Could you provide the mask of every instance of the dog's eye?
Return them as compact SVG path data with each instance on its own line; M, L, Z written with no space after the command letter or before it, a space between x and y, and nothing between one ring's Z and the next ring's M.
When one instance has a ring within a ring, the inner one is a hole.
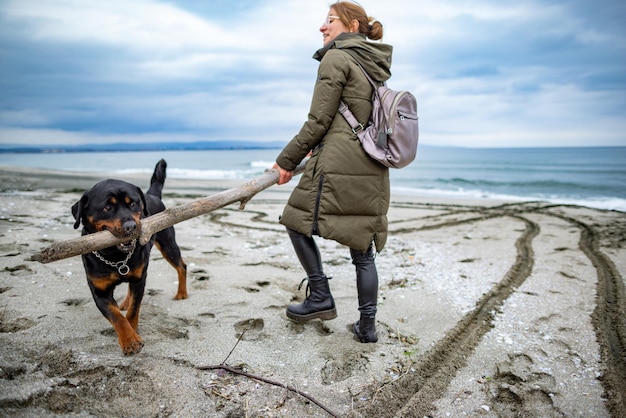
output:
M131 209L135 209L138 205L137 202L132 201L131 203L130 201L130 205L129 205Z
M110 205L106 205L103 209L104 212L109 212L113 210L113 207Z

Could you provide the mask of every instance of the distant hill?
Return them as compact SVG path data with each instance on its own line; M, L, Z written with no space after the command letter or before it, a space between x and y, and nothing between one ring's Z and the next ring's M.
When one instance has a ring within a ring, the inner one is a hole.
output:
M123 143L101 144L57 145L32 145L10 144L0 144L0 153L60 153L83 152L122 152L145 151L184 150L235 150L258 149L278 149L284 147L285 143L276 141L270 142L238 141L199 141L197 142L166 142L144 143Z

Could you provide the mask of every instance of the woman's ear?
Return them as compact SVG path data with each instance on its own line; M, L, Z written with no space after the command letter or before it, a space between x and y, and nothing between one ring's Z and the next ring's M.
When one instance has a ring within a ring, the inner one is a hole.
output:
M352 20L349 30L350 28L350 32L359 32L359 22L357 19L353 19L353 22Z

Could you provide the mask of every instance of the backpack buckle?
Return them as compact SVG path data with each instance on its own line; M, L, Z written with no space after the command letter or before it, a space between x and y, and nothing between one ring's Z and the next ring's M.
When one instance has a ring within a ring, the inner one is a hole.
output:
M358 135L358 133L363 131L365 130L364 126L360 123L359 123L358 127L352 129L352 132L357 135Z

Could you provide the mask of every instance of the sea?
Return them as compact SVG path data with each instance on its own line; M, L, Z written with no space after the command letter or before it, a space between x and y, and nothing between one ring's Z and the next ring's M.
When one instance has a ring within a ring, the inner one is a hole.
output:
M570 204L626 212L626 147L512 148L498 148L494 149L426 146L419 146L416 161L402 169L391 169L392 200L394 194L466 199L493 199L513 201L543 201L560 204ZM0 153L0 166L47 169L73 172L132 173L152 173L155 163L163 157L168 163L167 177L182 179L232 180L253 178L271 167L280 149L247 149L241 150L203 150L183 151L177 150L128 152Z

